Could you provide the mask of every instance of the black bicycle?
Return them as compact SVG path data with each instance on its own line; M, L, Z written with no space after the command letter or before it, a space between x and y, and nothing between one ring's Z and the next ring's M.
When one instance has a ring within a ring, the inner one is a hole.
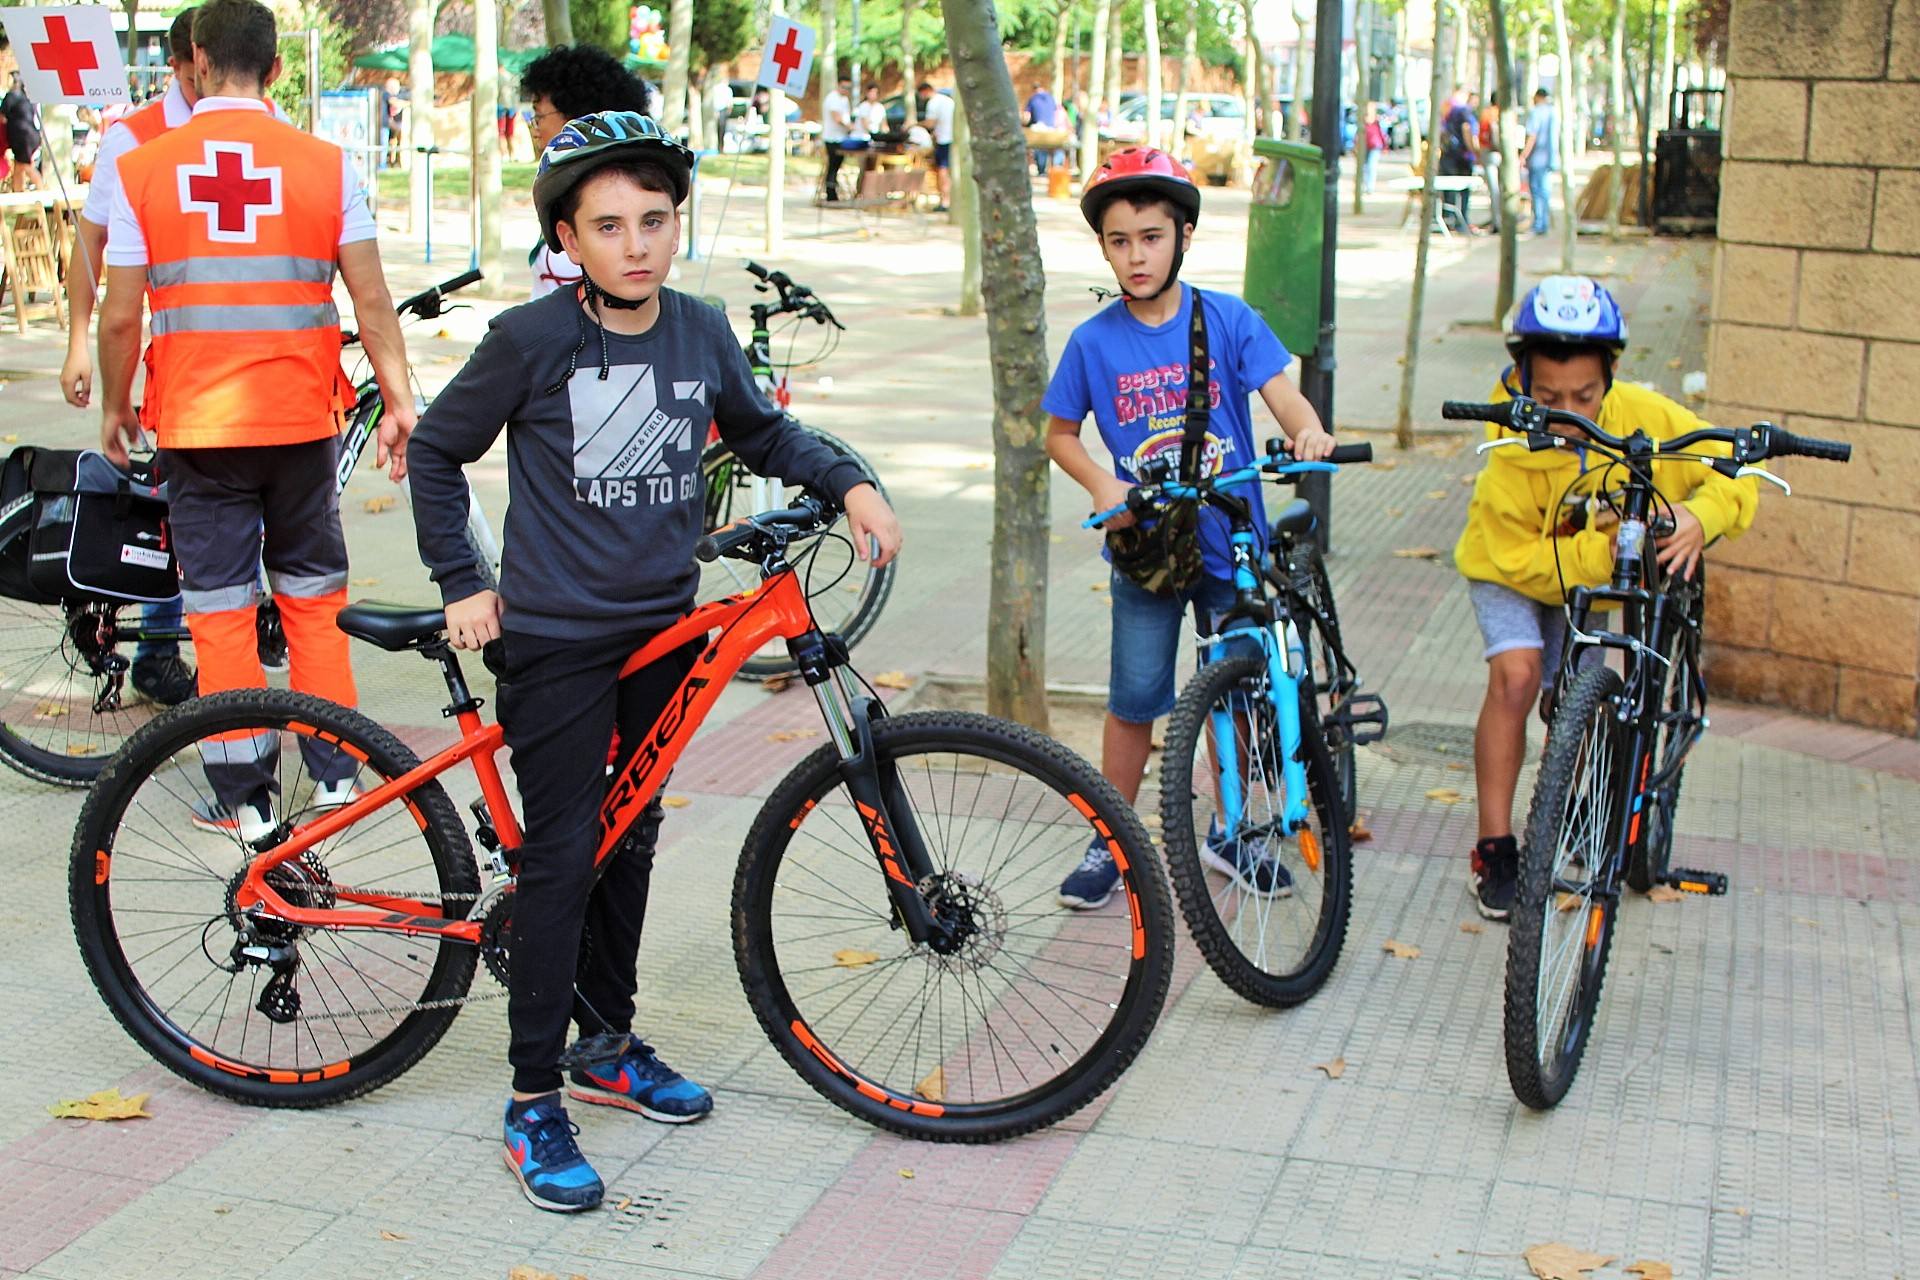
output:
M844 327L822 299L784 273L749 261L743 267L757 279L756 292L774 294L776 300L751 304L752 331L744 351L763 396L784 413L791 404L789 369L822 361L835 350ZM797 567L802 573L815 618L823 630L839 636L852 648L872 630L892 589L895 562L877 567L854 556L851 541L836 533L809 546ZM700 461L705 484L705 522L709 532L749 515L790 506L800 492L799 487L754 474L713 428ZM721 561L702 567L698 602L712 602L756 587L759 580L736 562ZM798 668L783 643L775 642L742 664L742 676L760 678L794 672ZM852 446L825 431L811 426L804 428L838 454L856 461L870 484L887 495L876 471ZM799 361L791 354L800 327L808 322L821 326L827 336L818 349ZM774 360L772 322L781 317L792 317L783 335L789 340L785 359Z
M0 761L35 780L71 787L89 787L126 738L164 708L128 691L129 651L143 642L176 644L189 654L192 640L185 626L149 624L146 606L88 598L67 599L56 603L0 597ZM358 381L356 401L341 439L335 489L343 491L366 447L378 431L385 405L370 372ZM440 317L447 308L446 297L482 279L476 270L429 288L397 304L398 314L424 320ZM480 504L470 488L468 534L488 587L494 584L501 553ZM269 596L262 599L258 619L263 649L285 647L277 612ZM343 348L359 343L355 330L342 331Z
M1624 886L1643 891L1662 884L1691 894L1725 894L1725 874L1670 866L1674 819L1687 755L1706 729L1706 687L1700 669L1704 571L1682 580L1665 572L1651 546L1674 528L1674 506L1655 487L1654 462L1690 460L1732 478L1755 476L1791 493L1786 483L1756 464L1788 455L1847 462L1850 445L1794 435L1764 421L1748 428L1704 428L1661 442L1640 431L1618 438L1584 417L1521 397L1502 404L1445 403L1444 418L1492 422L1517 433L1481 445L1545 450L1565 444L1553 425L1584 432L1581 446L1604 459L1600 500L1615 514L1613 579L1604 587L1575 587L1566 594L1569 634L1545 750L1522 844L1518 892L1511 916L1504 1005L1504 1040L1509 1079L1519 1100L1537 1110L1557 1105L1574 1080L1593 1026ZM1598 660L1609 650L1619 653L1620 671Z

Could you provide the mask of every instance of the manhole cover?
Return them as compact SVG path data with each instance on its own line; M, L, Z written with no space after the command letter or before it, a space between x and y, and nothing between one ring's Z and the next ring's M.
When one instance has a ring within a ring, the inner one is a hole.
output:
M1393 724L1384 740L1392 755L1404 759L1423 759L1450 762L1472 761L1474 746L1474 728L1469 725L1414 721Z

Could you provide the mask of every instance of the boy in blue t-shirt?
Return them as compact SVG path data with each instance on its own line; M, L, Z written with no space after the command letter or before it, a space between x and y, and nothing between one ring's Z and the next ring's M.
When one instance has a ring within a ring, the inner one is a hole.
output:
M1296 459L1323 460L1335 446L1311 406L1284 374L1291 358L1267 326L1240 298L1214 292L1198 295L1176 278L1199 214L1200 192L1182 164L1151 147L1114 152L1086 184L1080 204L1124 295L1073 331L1042 403L1050 419L1048 456L1087 490L1097 511L1121 505L1145 461L1165 451L1178 455L1186 428L1191 305L1202 296L1209 357L1210 426L1200 467L1208 475L1249 465L1258 457L1247 398L1257 392L1285 434ZM1133 803L1150 753L1152 722L1170 712L1176 700L1175 672L1183 615L1191 605L1203 631L1234 602L1226 516L1205 506L1198 513L1203 572L1200 582L1181 596L1158 596L1113 573L1110 693L1102 747L1102 773ZM1094 909L1105 903L1120 879L1106 844L1097 840L1060 888L1059 901L1072 909ZM1278 860L1249 858L1210 835L1206 859L1263 897L1285 893L1290 883ZM1081 424L1090 412L1114 463L1111 471L1093 458L1080 439ZM1258 483L1245 486L1263 543L1266 535ZM1124 513L1106 522L1109 529L1133 523Z

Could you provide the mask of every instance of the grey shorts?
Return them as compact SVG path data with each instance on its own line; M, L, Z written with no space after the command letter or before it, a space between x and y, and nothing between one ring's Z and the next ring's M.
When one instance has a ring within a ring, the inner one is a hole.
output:
M1551 689L1555 682L1568 628L1563 608L1542 604L1510 588L1494 583L1476 580L1469 582L1469 594L1484 640L1483 659L1490 660L1500 653L1527 648L1542 650L1542 688Z

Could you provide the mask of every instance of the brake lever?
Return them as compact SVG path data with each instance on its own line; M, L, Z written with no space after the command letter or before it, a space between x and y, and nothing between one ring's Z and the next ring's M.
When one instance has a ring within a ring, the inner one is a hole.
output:
M1526 440L1509 436L1483 442L1476 447L1476 455L1483 455L1493 450L1505 447L1526 445Z
M1747 466L1742 466L1734 473L1734 479L1752 476L1766 481L1778 487L1786 494L1791 496L1792 490L1788 482L1779 476L1762 468Z

